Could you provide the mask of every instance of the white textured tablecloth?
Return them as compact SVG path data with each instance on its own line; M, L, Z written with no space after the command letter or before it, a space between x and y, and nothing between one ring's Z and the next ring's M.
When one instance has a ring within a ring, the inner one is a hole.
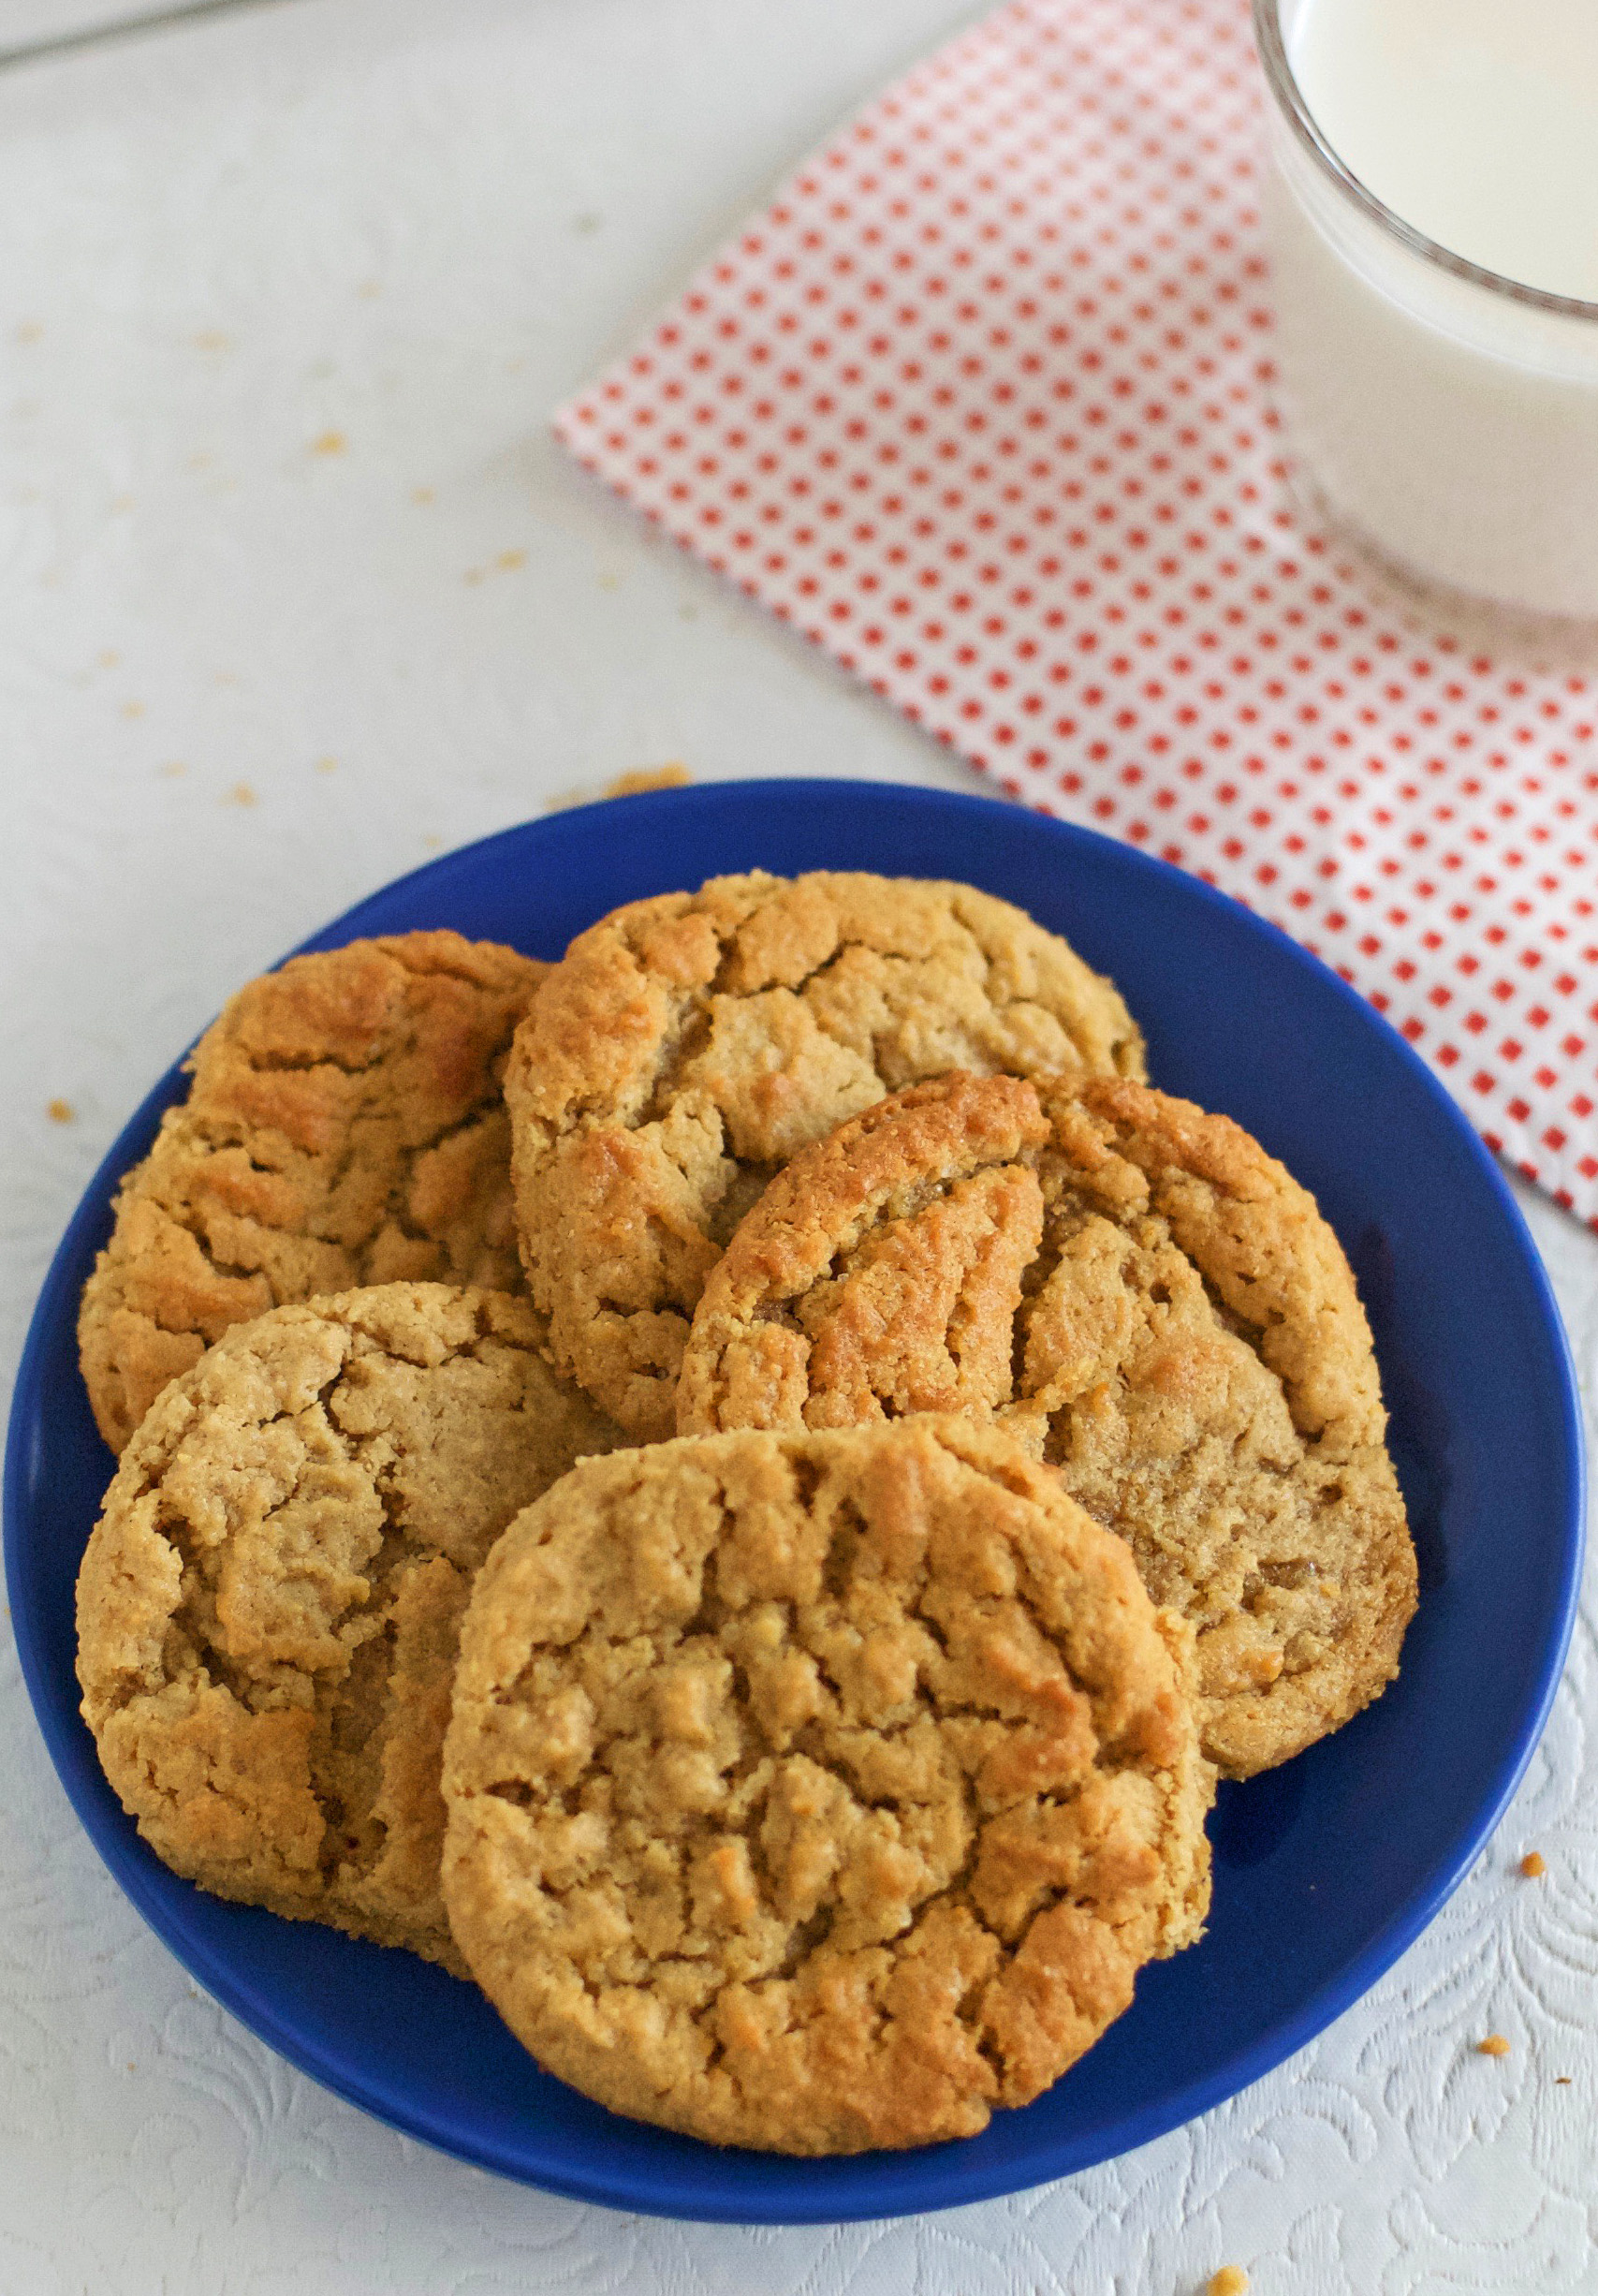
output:
M5 1367L9 1374L48 1256L95 1160L148 1083L238 982L363 891L426 857L628 770L681 758L696 776L820 771L968 786L967 777L888 712L643 530L549 443L545 414L624 341L810 141L970 11L927 0L300 0L0 76L0 929L7 1087L0 1137ZM484 2295L520 2289L711 2296L1194 2296L1220 2262L1244 2263L1258 2296L1598 2292L1598 1760L1587 1719L1598 1695L1591 1595L1552 1726L1505 1827L1451 1907L1377 1989L1300 2057L1206 2120L1110 2167L1004 2202L888 2226L757 2233L623 2218L499 2183L399 2138L302 2080L201 1995L130 1910L78 1830L43 1753L8 1647L0 1662L7 1759L0 1782L0 2284L4 2296ZM1598 1239L1528 1198L1590 1393L1598 1372ZM56 0L0 4L0 42L97 13ZM1473 2053L1489 2028L1511 2038L1506 2059ZM1548 1861L1537 1882L1514 1870L1531 1846Z

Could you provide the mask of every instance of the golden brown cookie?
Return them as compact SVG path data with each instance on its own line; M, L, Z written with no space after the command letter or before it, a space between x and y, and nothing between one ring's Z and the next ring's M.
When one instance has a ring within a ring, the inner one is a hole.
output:
M440 1759L461 1615L476 1568L506 1523L581 1456L615 1442L616 1431L543 1360L540 1322L525 1299L398 1283L278 1310L231 1332L160 1395L126 1450L81 1564L77 1603L82 1706L109 1778L147 1841L170 1867L216 1893L415 1950L458 1969L439 1895Z
M475 1976L541 2065L614 2110L709 2140L799 2154L850 2152L968 2135L1048 2087L1130 2003L1136 1969L1198 1935L1210 1893L1204 1817L1213 1791L1182 1681L1192 1637L1147 1599L1124 1545L1101 1530L999 1429L926 1418L893 1427L786 1436L743 1434L668 1443L586 1463L518 1520L484 1566L465 1624L446 1763L445 1895L456 1938Z
M697 892L667 895L623 907L577 938L539 992L506 1070L522 1255L534 1298L550 1316L557 1357L638 1441L672 1432L673 1391L689 1321L705 1280L741 1214L794 1153L895 1089L952 1068L1034 1074L1077 1069L1141 1075L1142 1041L1114 985L1092 973L1065 943L1008 904L960 884L818 872L791 881L761 874L711 880Z
M112 1236L84 1290L79 1326L81 1359L96 1420L110 1448L120 1451L161 1388L234 1324L285 1303L366 1284L427 1278L520 1289L508 1172L509 1128L498 1083L512 1033L547 967L508 949L440 931L356 942L342 949L293 959L236 995L190 1056L195 1078L186 1101L168 1113L151 1155L122 1182Z
M1072 1079L1036 1082L958 1076L916 1088L869 1111L792 1162L740 1226L702 1297L683 1364L679 1407L682 1430L849 1426L928 1410L999 1414L1035 1440L1088 1512L1129 1539L1150 1593L1195 1626L1205 1749L1225 1773L1242 1776L1282 1761L1353 1716L1392 1680L1415 1597L1415 1554L1385 1438L1385 1420L1369 1329L1344 1255L1309 1194L1239 1126L1132 1082Z

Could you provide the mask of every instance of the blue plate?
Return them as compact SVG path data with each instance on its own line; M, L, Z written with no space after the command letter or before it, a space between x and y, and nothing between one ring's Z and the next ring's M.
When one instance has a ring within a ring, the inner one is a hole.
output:
M1561 1325L1532 1242L1499 1173L1459 1111L1400 1038L1336 977L1277 931L1189 876L1096 835L994 802L908 787L803 781L720 785L643 796L533 822L441 859L367 900L305 946L445 924L548 957L613 905L731 870L836 867L963 878L1019 903L1117 979L1146 1030L1154 1081L1240 1120L1313 1189L1351 1255L1371 1317L1420 1563L1421 1600L1398 1684L1353 1725L1272 1774L1221 1790L1212 1922L1200 1946L1142 1974L1135 2006L1051 2092L964 2143L818 2163L721 2151L611 2116L539 2072L476 1992L418 1960L208 1897L168 1873L144 1847L104 1781L76 1705L72 1585L112 1462L95 1434L76 1364L77 1293L109 1231L111 1193L183 1087L176 1067L156 1086L97 1172L64 1239L37 1305L15 1394L6 1475L6 1554L15 1632L38 1719L69 1796L112 1873L157 1932L212 1994L315 2079L406 2131L490 2170L626 2210L767 2224L883 2216L964 2203L1055 2178L1141 2144L1231 2096L1301 2046L1371 1985L1440 1908L1489 1835L1544 1727L1571 1627L1582 1543L1580 1424Z

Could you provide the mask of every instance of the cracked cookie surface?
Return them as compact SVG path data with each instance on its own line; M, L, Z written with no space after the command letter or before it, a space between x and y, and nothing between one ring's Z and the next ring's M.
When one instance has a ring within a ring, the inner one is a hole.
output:
M584 1464L516 1522L483 1567L465 1623L446 1762L445 1892L456 1938L477 1980L542 2066L614 2110L711 2141L805 2155L911 2145L979 2131L995 2107L1023 2105L1058 2078L1130 2003L1137 1967L1194 1941L1208 1909L1210 1870L1202 1823L1213 1791L1183 1684L1192 1637L1148 1599L1124 1545L1092 1522L1004 1431L957 1420L820 1435L740 1434L667 1443Z
M638 1441L672 1433L674 1385L693 1308L727 1237L770 1177L799 1149L896 1089L954 1068L1028 1075L1076 1069L1141 1076L1142 1040L1113 984L1092 973L1065 943L1011 905L960 884L817 872L790 880L761 874L712 879L696 892L666 895L621 908L578 937L545 982L518 1035L506 1076L522 1255L533 1297L550 1317L557 1358Z
M525 1299L399 1283L277 1310L227 1334L160 1396L125 1452L81 1565L78 1591L79 1668L83 1710L110 1781L163 1862L214 1892L411 1949L459 1969L438 1893L444 1817L438 1774L461 1616L477 1567L505 1525L579 1457L615 1442L618 1432L542 1358L540 1322Z
M1282 1761L1350 1718L1391 1681L1415 1598L1415 1552L1385 1439L1385 1419L1369 1329L1345 1257L1309 1193L1236 1124L1129 1081L958 1077L917 1087L878 1106L795 1160L741 1224L702 1297L682 1368L678 1421L683 1433L735 1427L838 1427L947 1409L999 1417L1037 1444L1087 1511L1129 1540L1150 1593L1194 1624L1205 1749L1225 1773L1242 1776Z
M159 1391L233 1325L292 1301L391 1280L443 1280L506 1289L520 1288L509 1178L509 1126L498 1082L512 1034L547 966L508 949L437 930L356 943L296 959L241 990L195 1049L188 1098L167 1114L150 1155L121 1183L112 1235L83 1291L79 1328L81 1364L100 1433L119 1453Z

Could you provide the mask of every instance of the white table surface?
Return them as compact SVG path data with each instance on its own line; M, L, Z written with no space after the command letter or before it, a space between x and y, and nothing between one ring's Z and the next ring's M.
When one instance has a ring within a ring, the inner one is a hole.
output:
M153 1078L235 986L352 899L424 858L631 769L682 759L696 777L828 772L971 787L965 773L813 653L646 531L550 446L544 420L838 117L972 11L933 0L295 0L0 75L0 907L6 1072L0 1191L7 1373L52 1246L95 1162ZM5 2296L361 2296L626 2291L669 2296L1192 2296L1222 2261L1245 2264L1259 2296L1598 2291L1598 1612L1591 1594L1552 1726L1503 1830L1446 1913L1367 1999L1294 2061L1205 2120L1100 2171L1003 2202L889 2225L770 2233L629 2219L504 2184L397 2137L295 2074L199 1993L128 1907L74 1823L38 1740L7 1643L0 1666L7 1760L0 1780L0 2278ZM1598 1240L1528 1196L1590 1395L1598 1371ZM127 0L0 0L0 44L132 11ZM1472 2048L1491 2028L1514 2044L1497 2062ZM1534 1845L1549 1872L1523 1882L1515 1861Z

